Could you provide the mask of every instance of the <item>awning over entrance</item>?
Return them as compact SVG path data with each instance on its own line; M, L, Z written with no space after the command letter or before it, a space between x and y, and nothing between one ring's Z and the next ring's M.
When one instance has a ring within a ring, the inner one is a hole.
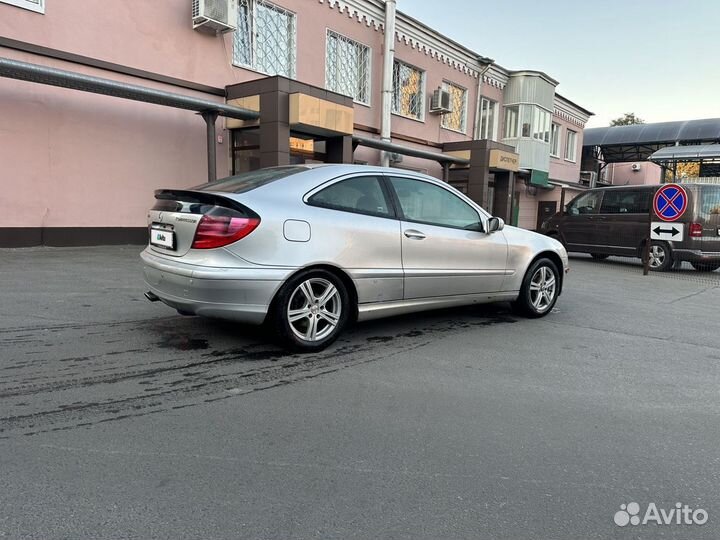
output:
M530 179L530 184L535 186L542 187L549 187L549 172L532 169Z
M720 144L710 144L706 145L672 146L663 148L653 153L649 158L650 161L661 164L671 162L689 162L720 159Z

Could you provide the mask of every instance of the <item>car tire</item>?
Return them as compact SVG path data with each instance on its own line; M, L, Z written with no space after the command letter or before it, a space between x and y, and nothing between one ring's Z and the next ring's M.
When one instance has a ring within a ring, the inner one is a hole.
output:
M712 272L720 268L720 263L711 263L691 262L691 264L695 270L702 272Z
M606 254L594 253L590 253L591 257L596 260L604 260L608 258L610 256Z
M558 298L560 282L560 275L557 266L550 259L542 258L534 262L529 268L524 277L518 299L513 304L514 311L529 318L541 318L551 312Z
M656 241L652 241L650 245L650 256L649 267L651 271L666 271L673 267L673 260L672 253L668 244L664 242Z
M293 350L304 352L312 352L322 350L335 341L346 325L350 317L351 307L350 297L344 283L334 273L321 269L302 271L291 278L280 288L273 303L271 324L285 346Z

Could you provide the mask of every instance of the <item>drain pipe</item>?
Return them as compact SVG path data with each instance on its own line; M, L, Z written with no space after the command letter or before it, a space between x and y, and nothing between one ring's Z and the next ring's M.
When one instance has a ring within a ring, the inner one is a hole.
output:
M476 100L476 107L473 130L473 139L478 140L480 139L480 132L481 96L483 77L494 64L494 60L487 58L481 57L477 59L481 65L485 64L485 67L480 70L478 77Z
M382 141L391 142L391 123L393 80L393 70L395 46L395 30L396 0L385 0L384 50L383 63L382 96L381 137ZM390 154L386 151L382 151L381 156L381 166L388 167L390 162Z

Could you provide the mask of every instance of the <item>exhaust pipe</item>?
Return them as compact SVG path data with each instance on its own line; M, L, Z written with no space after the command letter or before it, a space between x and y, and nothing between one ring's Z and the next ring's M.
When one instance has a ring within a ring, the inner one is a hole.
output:
M156 302L160 300L160 298L150 291L148 291L144 293L145 298L149 301L152 302Z

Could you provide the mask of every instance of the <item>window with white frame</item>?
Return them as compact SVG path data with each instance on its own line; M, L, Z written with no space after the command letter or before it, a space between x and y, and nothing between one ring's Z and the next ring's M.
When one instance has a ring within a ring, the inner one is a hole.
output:
M505 111L505 127L504 138L517 138L519 135L518 131L519 117L519 106L515 105L510 106L506 106Z
M264 0L239 0L238 29L234 32L233 55L233 62L237 65L245 67L270 75L280 75L291 78L295 78L296 68L296 14Z
M467 90L455 84L443 81L442 89L450 94L450 101L453 111L442 116L441 125L444 128L464 133L466 129L467 95Z
M533 109L533 138L542 141L549 143L550 142L551 120L551 114L547 111L536 106Z
M561 128L560 124L552 123L551 130L551 155L555 157L560 157L560 146Z
M1 3L9 4L18 7L44 14L45 10L45 0L0 0Z
M568 129L566 136L565 159L569 161L576 162L576 151L577 133L574 131Z
M370 105L370 48L360 43L329 30L327 34L326 55L326 89L345 95L350 96L357 102L366 105Z
M424 112L424 72L414 67L395 59L393 67L393 88L392 113L418 120L422 120Z
M485 98L481 98L480 127L479 139L483 139L496 140L497 132L497 102Z

